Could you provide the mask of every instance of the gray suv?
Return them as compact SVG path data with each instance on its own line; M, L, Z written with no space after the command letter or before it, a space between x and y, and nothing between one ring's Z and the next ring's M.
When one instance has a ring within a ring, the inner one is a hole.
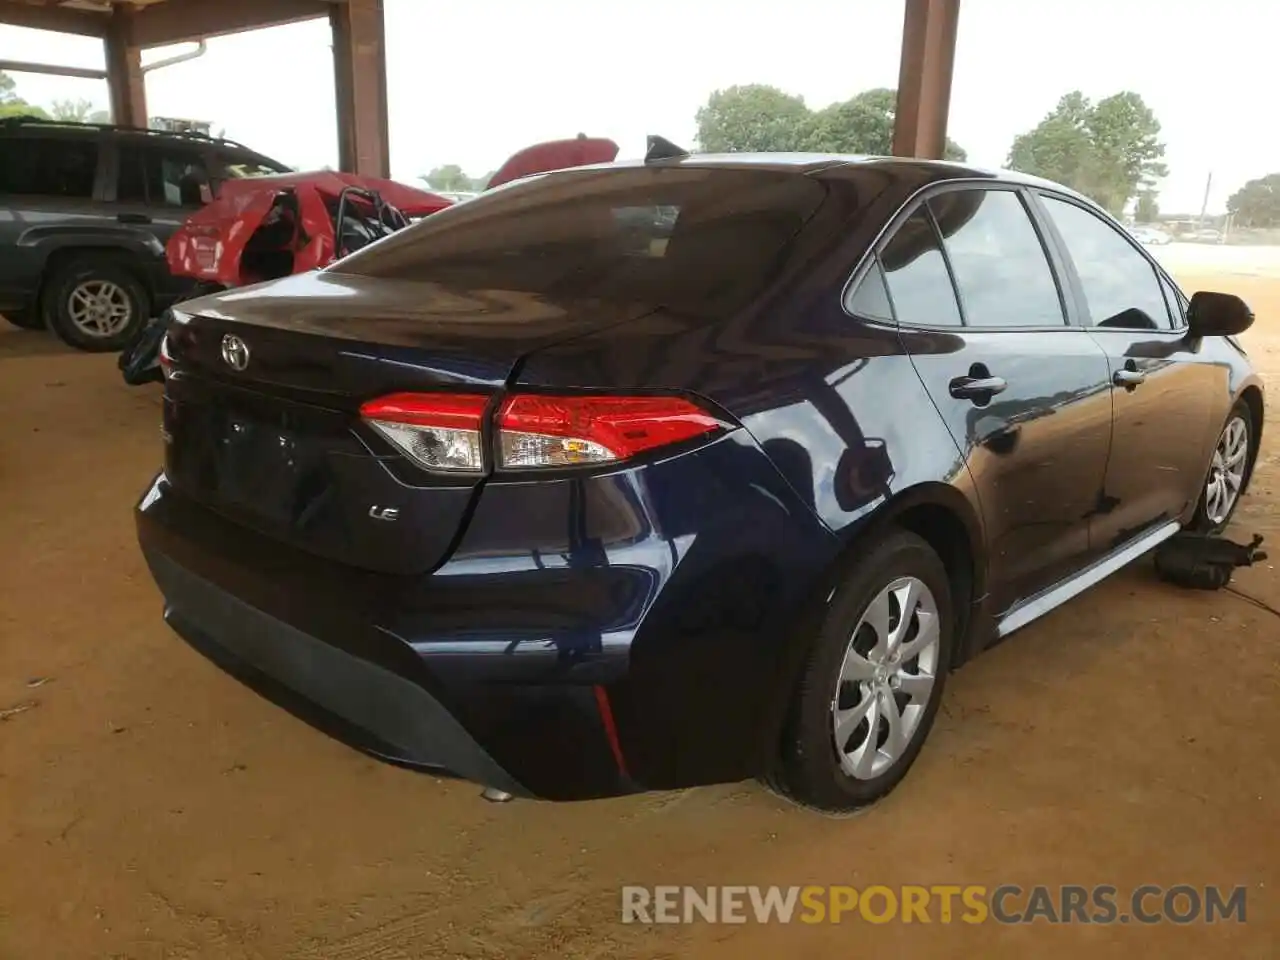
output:
M119 351L147 320L186 293L191 282L169 275L164 254L164 243L187 216L216 194L219 184L227 179L289 172L289 167L231 141L192 134L15 117L0 120L0 316L25 329L48 327L65 342L84 351Z

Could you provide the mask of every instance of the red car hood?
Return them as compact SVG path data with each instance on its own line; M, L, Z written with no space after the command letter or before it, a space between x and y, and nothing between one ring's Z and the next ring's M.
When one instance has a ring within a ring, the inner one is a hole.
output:
M613 162L619 151L619 145L607 138L591 138L580 136L576 138L540 143L521 150L508 159L491 178L486 187L491 188L528 175L559 169Z

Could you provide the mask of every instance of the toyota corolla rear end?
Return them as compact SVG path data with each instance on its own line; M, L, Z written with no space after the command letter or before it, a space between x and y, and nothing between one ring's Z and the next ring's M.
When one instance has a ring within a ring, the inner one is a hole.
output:
M774 617L796 609L805 569L824 560L830 539L728 412L706 397L661 387L617 392L599 372L585 370L556 387L522 385L520 367L541 349L674 309L671 300L698 295L671 280L682 216L693 229L744 204L724 203L727 188L774 206L772 256L779 259L821 198L809 190L770 192L758 178L727 182L695 170L612 170L606 179L520 184L443 213L324 271L185 303L163 346L165 464L136 510L141 547L164 599L166 621L197 648L290 708L371 752L415 766L443 769L513 794L568 799L746 776L755 759L753 728L778 654ZM741 305L711 276L718 313Z

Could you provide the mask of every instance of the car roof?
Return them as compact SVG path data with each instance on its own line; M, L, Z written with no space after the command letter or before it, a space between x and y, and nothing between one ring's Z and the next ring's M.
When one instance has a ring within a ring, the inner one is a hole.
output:
M220 151L249 159L264 161L271 165L287 169L286 165L236 141L191 131L183 132L140 127L57 120L31 115L17 115L0 119L0 135L32 133L62 137L109 135L127 138L143 138L153 141L190 144L199 147L215 147Z
M702 154L694 153L683 156L650 161L640 160L626 160L605 164L583 166L575 169L583 170L653 166L710 169L754 169L810 175L818 174L838 176L842 169L850 171L876 167L916 173L919 179L930 182L981 180L1012 185L1048 189L1094 204L1078 192L1059 183L1013 170L988 168L961 162L887 156L792 152L743 152L739 153Z

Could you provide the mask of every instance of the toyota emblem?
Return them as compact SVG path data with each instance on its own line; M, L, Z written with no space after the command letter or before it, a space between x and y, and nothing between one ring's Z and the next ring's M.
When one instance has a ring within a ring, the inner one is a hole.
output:
M242 371L246 369L249 363L250 353L247 344L239 337L233 334L225 334L221 341L221 357L233 370Z

